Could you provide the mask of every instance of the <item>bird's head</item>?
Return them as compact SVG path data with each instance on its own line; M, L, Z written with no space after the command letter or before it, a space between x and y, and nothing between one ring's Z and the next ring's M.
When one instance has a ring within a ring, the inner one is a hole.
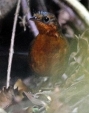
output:
M45 32L46 31L47 32L55 30L57 30L59 25L56 18L54 14L48 12L38 11L40 12L35 13L31 19L30 17L30 20L34 21L40 33L41 32Z

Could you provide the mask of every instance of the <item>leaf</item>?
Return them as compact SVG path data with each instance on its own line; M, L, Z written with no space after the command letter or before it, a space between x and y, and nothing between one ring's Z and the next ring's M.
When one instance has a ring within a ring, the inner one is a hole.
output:
M35 105L47 107L47 104L43 101L39 99L36 99L33 94L25 92L24 93L31 102Z
M12 88L10 86L8 89L5 87L4 86L0 92L0 107L5 109L7 107L12 104L14 96L14 93Z
M31 90L23 83L21 79L18 79L15 84L14 86L15 87L13 88L18 90L18 94L15 98L15 101L19 102L20 101L24 98L23 92L30 92Z
M24 92L25 90L27 92L31 90L25 85L21 79L18 79L15 84L14 87L14 89L18 88L18 91Z

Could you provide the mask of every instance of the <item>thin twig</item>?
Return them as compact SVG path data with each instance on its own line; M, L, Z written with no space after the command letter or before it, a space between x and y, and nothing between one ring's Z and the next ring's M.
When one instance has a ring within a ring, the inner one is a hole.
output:
M21 0L22 9L23 13L23 16L27 17L26 18L27 23L29 28L31 29L29 30L32 30L34 37L37 36L37 35L39 32L34 22L28 19L32 18L31 17L31 13L30 8L29 8L26 0Z
M9 55L8 63L7 76L7 84L6 82L7 89L9 87L10 83L10 79L11 69L13 56L14 50L14 41L16 28L17 21L18 17L18 12L19 14L21 0L18 0L17 8L16 9L14 21L12 33L11 40L10 50Z

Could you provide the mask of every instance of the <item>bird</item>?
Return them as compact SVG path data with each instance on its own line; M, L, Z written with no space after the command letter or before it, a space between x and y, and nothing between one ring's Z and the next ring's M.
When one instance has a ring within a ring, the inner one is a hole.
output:
M59 24L55 15L49 12L41 11L36 12L38 13L34 13L34 15L28 20L34 21L36 25L38 30L39 30L39 34L34 38L30 45L29 53L28 55L29 65L32 71L36 74L42 77L42 76L53 77L60 77L65 71L67 67L69 55L69 44L66 38L62 33L61 28Z

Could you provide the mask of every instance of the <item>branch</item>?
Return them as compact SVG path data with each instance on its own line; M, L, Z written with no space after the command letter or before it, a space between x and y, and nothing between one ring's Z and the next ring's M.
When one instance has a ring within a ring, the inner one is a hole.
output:
M12 33L11 40L10 50L9 55L8 63L7 76L7 85L6 83L7 89L9 87L10 83L10 79L11 69L13 56L14 50L14 41L16 29L17 20L19 11L20 10L20 6L21 0L18 0L17 8L16 9L14 21Z
M26 18L26 19L28 26L32 31L35 37L36 35L37 37L38 32L39 32L34 22L28 19L32 18L31 17L31 12L27 4L26 0L21 0L22 10L23 10L23 14Z

